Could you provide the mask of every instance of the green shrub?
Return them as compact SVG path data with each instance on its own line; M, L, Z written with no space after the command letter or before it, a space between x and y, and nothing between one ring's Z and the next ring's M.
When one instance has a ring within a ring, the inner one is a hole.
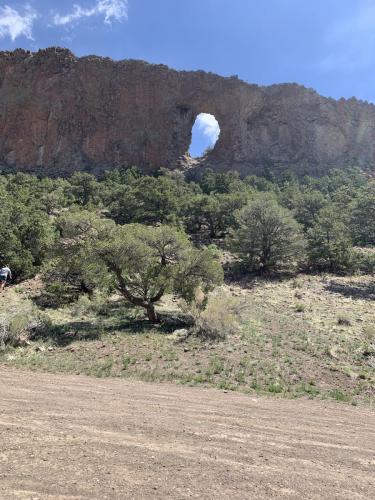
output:
M333 399L340 401L346 402L350 401L350 396L349 396L338 389L333 389L328 392L328 396Z
M273 381L268 384L267 390L272 393L278 394L284 392L284 388L280 381Z
M342 214L332 205L330 205L320 211L313 225L307 233L308 241L308 255L310 268L313 270L345 273L354 271L356 263L355 255L347 226L342 218Z
M40 331L50 326L50 321L48 317L36 309L30 313L18 313L7 316L0 316L0 348L4 348L6 345L10 345L14 347L18 346L23 340L25 341L29 338L36 335Z
M238 212L236 218L238 229L233 230L228 239L228 248L238 255L249 271L277 271L295 267L304 255L305 244L301 226L295 221L290 211L278 205L276 201L268 195L257 196L257 197Z
M300 303L296 303L298 304L295 304L295 311L298 312L304 312L306 308L304 304Z
M368 249L361 249L355 248L355 267L361 272L365 274L374 275L375 273L375 252Z
M375 180L372 180L358 192L358 194L350 206L350 227L353 238L356 244L364 246L375 246Z
M112 287L133 307L143 308L150 322L157 323L159 319L155 307L165 294L169 292L188 301L192 300L196 289L202 286L207 292L223 281L223 273L217 250L213 247L195 248L184 232L173 227L164 225L155 227L138 224L119 225L110 220L102 218L90 212L83 211L68 214L58 220L58 224L62 237L56 249L55 270L65 269L65 278L76 283L76 289L81 295L89 287L108 290L107 278L111 280Z
M222 373L225 369L225 360L217 356L215 356L210 359L206 372L207 375L216 375Z
M136 359L130 356L124 356L122 362L123 370L127 370L129 367L130 366L135 364L136 363Z

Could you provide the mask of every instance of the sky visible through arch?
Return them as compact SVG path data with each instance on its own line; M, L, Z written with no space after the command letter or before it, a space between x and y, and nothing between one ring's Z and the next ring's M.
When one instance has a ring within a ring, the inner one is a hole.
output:
M227 76L236 75L246 81L263 85L285 82L296 82L315 89L323 95L338 98L355 96L375 103L375 0L111 0L0 0L0 50L11 50L20 47L31 50L52 46L65 46L79 56L94 54L120 59L131 58L166 64L177 69L195 70L201 69Z
M201 157L208 148L213 148L218 140L220 133L220 127L218 121L212 114L204 113L200 113L196 119L192 131L192 141L189 150L190 155L193 157Z

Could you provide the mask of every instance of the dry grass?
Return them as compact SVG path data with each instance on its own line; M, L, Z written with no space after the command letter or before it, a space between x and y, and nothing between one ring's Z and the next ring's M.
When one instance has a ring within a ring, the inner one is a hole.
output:
M31 300L27 299L23 297L23 290L17 287L13 287L0 295L0 348L4 349L7 344L16 345L19 341L21 335L33 321L33 319L36 309Z

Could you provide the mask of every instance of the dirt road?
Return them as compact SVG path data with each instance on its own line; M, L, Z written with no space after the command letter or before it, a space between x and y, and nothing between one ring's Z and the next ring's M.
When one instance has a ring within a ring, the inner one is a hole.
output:
M322 498L339 499L375 498L375 419L372 410L329 402L266 399L207 389L147 384L130 381L30 373L0 368L0 499L72 499L215 498Z

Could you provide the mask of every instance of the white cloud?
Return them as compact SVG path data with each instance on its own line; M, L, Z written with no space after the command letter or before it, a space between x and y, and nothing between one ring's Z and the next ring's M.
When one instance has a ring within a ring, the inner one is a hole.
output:
M88 18L94 16L104 16L104 22L110 25L112 21L116 21L120 22L128 18L128 0L98 0L91 8L83 8L78 4L74 4L72 13L65 15L55 14L53 20L55 25L66 25L84 18Z
M21 13L8 5L3 6L5 7L0 6L0 38L10 37L12 41L21 36L24 36L29 39L33 40L32 30L34 22L37 17L36 13L29 5L25 5Z
M105 20L106 23L110 23L112 18L117 21L127 20L128 16L128 0L99 0L97 3L97 9L100 14L104 14Z
M212 146L216 143L220 133L220 128L218 123L216 119L213 115L205 113L201 113L197 118L196 123L199 129L204 135L210 139Z
M344 18L340 19L334 24L326 35L325 41L328 48L326 56L321 60L318 66L323 70L330 71L343 69L350 70L354 70L368 67L373 65L375 57L375 3L371 0L366 0L361 3L360 9L348 18Z

